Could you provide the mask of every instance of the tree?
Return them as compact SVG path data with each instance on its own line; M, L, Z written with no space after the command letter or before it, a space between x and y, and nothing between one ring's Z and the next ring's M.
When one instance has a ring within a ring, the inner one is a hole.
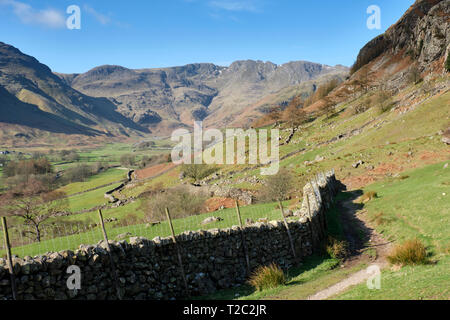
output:
M408 74L408 79L409 83L417 84L418 83L422 80L421 75L421 73L419 69L414 65L415 66L412 66Z
M135 165L136 161L136 157L133 155L129 154L125 154L120 157L120 161L121 165L126 167L133 166Z
M51 163L45 158L40 158L38 159L12 161L8 162L2 174L6 177L11 177L21 175L27 177L34 175L41 175L54 172Z
M304 101L304 107L311 105L325 97L330 93L340 84L340 80L338 79L332 79L320 86L318 88L313 94Z
M10 191L3 197L3 202L7 203L4 207L6 208L7 215L21 219L24 225L31 228L23 231L23 235L34 239L35 241L40 242L42 238L42 228L43 224L58 213L68 209L68 201L65 193L57 191L54 191L46 193L38 193L41 188L38 186L39 182L29 180L20 194Z
M295 97L294 97L283 112L282 116L282 120L287 123L290 127L296 128L306 122L308 118L306 113L303 109L303 105L304 105L303 99L299 96Z
M281 120L282 116L282 111L280 106L276 106L276 107L271 108L268 114L268 118L273 121L277 122L277 121Z
M287 199L289 196L289 194L293 188L293 178L291 173L285 168L281 168L276 175L269 176L266 180L266 186L262 194L264 200L281 201Z
M325 114L327 118L329 118L334 114L335 110L335 106L333 102L332 102L330 98L326 97L322 100L324 101L324 106L323 104L322 110L323 114Z
M303 108L295 106L296 105L290 105L285 110L283 114L283 120L290 126L294 128L298 127L307 121L308 117L306 113L303 109Z
M86 164L79 164L75 166L67 169L66 169L64 173L64 177L68 183L76 182L80 182L84 181L89 177L97 173L98 172L94 172L95 168Z
M195 193L189 190L187 186L178 186L174 188L163 191L165 192L158 191L147 193L143 196L145 197L141 203L141 208L145 213L146 220L149 222L154 222L166 220L165 210L167 207L170 211L172 218L177 219L202 213L204 203L208 196L201 190L199 190Z
M191 178L196 182L207 177L215 171L216 171L216 168L210 166L205 164L183 164L180 171L184 172L185 177Z

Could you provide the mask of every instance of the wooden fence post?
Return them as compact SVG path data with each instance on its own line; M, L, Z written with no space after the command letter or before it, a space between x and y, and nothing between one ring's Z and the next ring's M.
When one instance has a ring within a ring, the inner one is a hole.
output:
M11 254L11 249L9 240L9 236L7 226L6 219L5 217L1 217L4 236L5 249L6 249L10 276L11 282L11 286L13 298L15 300L17 300L17 294L15 277Z
M313 224L312 219L313 219L311 211L310 202L308 193L305 194L306 198L307 208L308 212L308 216L309 228L311 235L311 239L313 248L316 242L314 239L314 230L312 224Z
M289 226L286 219L284 212L283 206L281 200L279 200L279 204L282 217L286 228L290 244L294 259L296 260L296 254L294 244L290 231Z
M165 210L167 218L170 228L172 236L173 241L175 245L177 252L178 259L181 272L185 287L187 294L189 294L189 289L187 281L184 270L183 262L182 261L181 252L179 248L178 244L175 237L175 234L172 222L168 208L165 209Z
M104 241L106 242L106 246L110 261L112 273L113 273L113 278L115 282L117 298L120 300L122 299L120 290L119 281L116 270L115 265L109 244L107 235L105 227L101 210L99 208L98 212L99 214L100 226L101 228L103 233Z
M246 244L245 237L243 230L242 220L241 217L239 205L237 200L235 200L236 207L236 211L238 218L240 228L241 238L243 246L244 253L246 261L247 269L247 274L250 275L251 271L249 258L248 251Z

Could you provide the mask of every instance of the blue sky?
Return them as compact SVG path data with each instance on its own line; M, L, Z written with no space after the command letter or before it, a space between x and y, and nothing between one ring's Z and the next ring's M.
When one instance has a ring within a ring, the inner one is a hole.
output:
M270 61L279 64L296 60L305 60L332 65L341 64L349 66L354 62L360 48L371 39L382 33L400 18L414 0L257 0L144 0L124 1L98 0L94 1L60 0L0 0L0 41L13 45L25 53L35 57L54 71L66 73L79 73L104 64L114 64L132 68L145 68L175 66L196 62L210 62L225 66L236 60L247 59ZM81 10L81 30L68 30L65 21L69 15L65 11L69 5L78 5ZM369 16L366 11L371 4L381 8L381 30L369 30L365 24Z

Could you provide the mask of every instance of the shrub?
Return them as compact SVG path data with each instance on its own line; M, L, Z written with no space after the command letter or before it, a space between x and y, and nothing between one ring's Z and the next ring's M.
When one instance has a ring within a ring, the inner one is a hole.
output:
M424 245L421 241L417 239L408 240L401 244L396 245L391 252L387 257L388 261L392 264L409 265L425 264L428 262L426 249Z
M248 282L252 286L257 290L260 291L267 289L275 288L285 284L286 282L286 277L283 271L280 267L273 263L268 266L262 266L257 268L251 276Z
M86 180L89 177L97 173L95 171L94 173L94 168L86 164L80 164L73 167L67 169L64 173L64 177L68 183L78 182L82 182Z
M78 161L80 160L80 156L78 154L75 150L62 150L59 152L59 156L62 161L72 161L70 162Z
M171 162L170 154L157 154L159 155L149 156L144 156L138 164L139 168L143 169L144 168L160 164Z
M141 207L146 214L146 220L149 222L161 221L166 219L165 209L168 208L173 219L186 217L201 213L204 202L208 198L201 192L196 193L190 192L186 186L179 186L154 195L144 200Z
M120 157L120 161L121 165L126 167L129 166L134 166L136 162L136 157L133 155L129 154L125 154Z
M141 221L141 220L136 214L132 213L128 213L122 220L123 225L128 226L132 225L136 225L140 223Z
M19 175L27 176L34 175L41 175L50 173L54 172L51 163L45 158L40 158L38 159L12 161L8 162L6 166L3 171L3 175L6 177L11 177Z
M371 100L372 105L376 106L377 110L378 109L379 113L383 113L388 111L392 108L394 103L393 104L392 95L387 91L382 90L375 93Z
M326 247L326 251L330 257L337 259L342 259L348 256L348 246L346 241L344 241L338 240L330 236L327 243Z
M322 85L318 87L317 91L305 100L304 104L304 108L324 98L325 97L338 86L341 82L341 80L337 79L331 79L331 80Z
M407 79L409 83L417 84L418 83L422 81L421 73L419 69L416 66L412 66L408 74Z

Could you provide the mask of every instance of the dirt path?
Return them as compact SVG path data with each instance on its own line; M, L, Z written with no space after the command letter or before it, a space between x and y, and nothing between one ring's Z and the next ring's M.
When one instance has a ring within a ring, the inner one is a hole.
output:
M351 192L352 197L348 200L343 201L339 205L341 213L341 220L346 238L349 245L350 257L344 263L344 268L350 268L361 263L366 263L369 265L376 265L381 269L387 266L386 257L391 244L383 239L377 232L370 227L367 220L366 211L362 209L362 205L353 202L358 196L358 192ZM308 300L322 300L327 299L337 294L354 285L365 282L373 273L364 269L351 275L345 279L326 289L320 291L309 297ZM365 253L371 249L371 255Z

